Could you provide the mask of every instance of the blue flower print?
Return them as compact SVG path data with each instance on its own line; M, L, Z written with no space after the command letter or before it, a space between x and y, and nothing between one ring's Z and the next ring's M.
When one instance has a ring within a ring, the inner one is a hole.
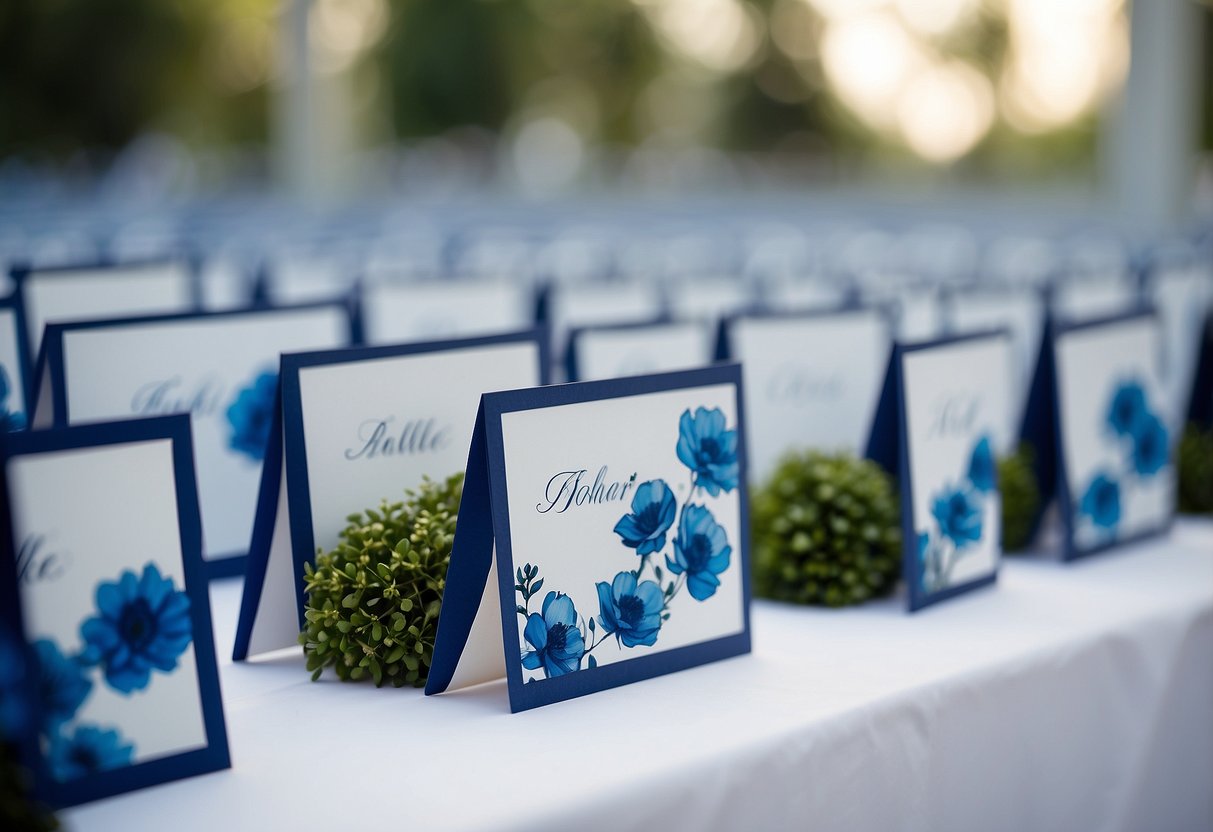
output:
M98 772L126 766L132 763L134 747L131 742L124 740L116 730L81 724L73 733L53 736L47 754L47 762L54 777L60 782L67 781Z
M1169 438L1167 429L1161 420L1153 414L1146 413L1139 420L1133 430L1131 455L1134 469L1140 477L1150 477L1166 466L1169 460Z
M622 517L614 527L614 532L620 536L624 545L636 549L636 554L641 556L659 551L666 545L666 533L673 524L676 514L675 497L663 479L643 482L636 491L631 504L632 513Z
M0 631L0 740L19 738L28 729L30 716L28 692L26 688L26 662L22 645L5 627Z
M571 599L566 594L549 591L543 602L542 613L530 613L524 631L524 637L532 649L523 654L522 665L529 670L543 669L547 679L579 670L585 647L583 637L577 626L577 613Z
M25 415L18 411L9 411L8 402L11 391L11 383L6 369L0 364L0 432L7 432L25 429L27 422Z
M1117 436L1125 436L1132 433L1140 420L1148 413L1145 391L1137 381L1128 381L1120 384L1112 396L1107 415L1107 422Z
M33 644L38 674L38 694L45 726L50 734L63 723L71 721L92 690L93 684L85 675L84 668L79 661L65 656L54 642L46 639L40 639Z
M712 596L721 583L717 576L729 567L731 549L725 531L715 520L711 512L705 506L689 504L682 510L678 533L674 542L674 558L666 557L667 568L674 575L686 574L686 585L691 596L700 602Z
M163 578L154 563L144 566L141 578L128 570L115 583L101 583L96 590L97 615L86 620L81 626L81 634L86 644L80 658L87 663L103 665L106 683L124 695L148 686L151 671L171 672L176 669L178 659L193 639L189 596L175 588L171 579Z
M718 496L721 491L730 492L738 486L739 468L737 453L738 434L736 429L727 430L725 417L719 408L708 410L700 405L692 416L690 409L683 411L679 425L679 438L676 449L677 456L694 474L694 484L703 488L712 497Z
M277 373L267 370L258 375L249 386L241 390L225 412L231 428L229 443L231 448L255 461L263 461L274 415L273 407L277 384Z
M983 507L981 499L975 489L962 486L952 489L946 489L935 497L931 513L939 525L940 532L959 550L978 542L981 538L983 529Z
M597 588L601 612L598 620L607 634L614 634L625 647L650 646L655 644L661 624L661 615L664 603L662 591L657 583L648 580L638 583L636 575L629 571L619 573L611 583L599 582Z
M997 486L997 467L991 447L989 436L982 436L973 449L970 459L968 474L969 481L979 492L986 493L991 491Z
M1093 524L1101 529L1114 530L1121 518L1120 487L1117 481L1105 473L1098 473L1092 479L1081 500L1079 509L1082 514L1090 518Z

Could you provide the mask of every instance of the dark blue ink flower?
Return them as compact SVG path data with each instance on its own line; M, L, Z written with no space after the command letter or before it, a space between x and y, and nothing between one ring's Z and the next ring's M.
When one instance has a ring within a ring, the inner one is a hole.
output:
M98 772L132 764L134 748L133 743L125 741L115 729L105 729L91 725L80 725L72 734L59 734L52 737L47 754L47 762L54 777L59 781L67 781Z
M163 578L155 564L147 564L139 578L131 571L125 571L116 583L101 583L96 590L96 602L99 614L86 620L80 628L86 646L80 657L87 663L103 665L106 682L117 691L125 694L147 687L152 669L168 673L176 669L178 659L192 641L192 624L189 613L190 603L188 596L175 588L171 579Z
M28 729L30 716L28 691L26 687L27 674L27 666L22 644L5 628L0 628L0 739L17 739Z
M979 495L974 489L962 486L952 489L946 489L935 497L932 513L938 524L942 535L952 541L957 549L963 549L981 540L983 528L983 506Z
M689 504L682 510L678 533L674 542L674 558L666 557L668 570L675 575L686 573L687 588L693 598L702 601L712 596L720 584L718 576L729 567L731 549L725 531L715 520L710 511L704 506Z
M978 491L986 493L994 489L997 484L997 467L988 436L982 436L973 449L970 460L968 474L969 481Z
M708 410L701 406L696 409L693 417L689 409L685 410L680 418L679 435L676 451L678 458L694 473L695 485L703 487L710 496L718 496L721 491L730 492L738 486L739 468L737 453L738 434L736 429L726 430L725 417L719 408Z
M277 373L267 370L258 375L249 386L241 390L225 412L231 428L229 444L232 449L256 461L263 460L268 442L274 413L273 407L277 384Z
M1117 526L1121 518L1120 487L1117 481L1104 473L1098 473L1091 480L1080 502L1079 511L1091 519L1094 525L1100 528L1112 530Z
M80 662L64 655L53 641L41 639L33 644L38 673L38 692L44 724L51 732L60 725L73 719L92 689L93 683L88 679Z
M0 364L0 433L25 429L27 422L25 415L18 411L10 411L8 407L8 401L11 391L11 383L6 369Z
M524 630L524 638L533 649L524 653L522 657L523 667L529 670L543 669L546 679L579 670L585 647L582 635L577 626L577 613L571 599L565 594L552 591L545 596L542 607L542 614L532 613L528 618Z
M1155 415L1148 413L1141 417L1132 432L1132 448L1131 455L1134 468L1137 474L1142 477L1151 477L1169 462L1169 437L1167 429L1161 420Z
M636 553L641 556L662 550L666 543L666 533L673 524L676 513L675 496L662 479L643 482L637 489L631 504L632 513L621 518L614 528L614 532L620 536L625 546L636 549Z
M606 633L613 633L624 646L631 648L639 645L652 646L656 641L661 624L661 615L664 604L663 594L658 584L648 580L638 583L635 574L629 571L619 573L611 583L599 582L597 586L601 612L598 619Z
M1108 410L1107 419L1108 424L1117 435L1123 436L1131 434L1138 423L1148 412L1144 388L1136 381L1128 381L1120 384L1114 393Z

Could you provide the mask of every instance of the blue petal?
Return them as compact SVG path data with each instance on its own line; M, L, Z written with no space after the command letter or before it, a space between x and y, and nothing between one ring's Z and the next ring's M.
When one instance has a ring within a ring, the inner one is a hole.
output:
M598 582L596 586L600 607L599 621L606 633L613 633L618 627L618 623L614 601L611 590L611 586L605 582Z
M550 598L553 593L549 593L549 597L544 601L544 618L549 628L557 624L563 624L570 627L575 626L577 622L577 613L571 598L563 593L556 593L555 599Z
M625 571L617 574L612 583L612 593L615 600L626 596L635 594L637 583L636 578L631 571Z
M539 670L542 666L542 662L538 654L534 651L529 651L522 655L522 664L525 669L532 670Z
M660 610L663 604L663 594L658 584L652 581L644 581L639 584L633 594L643 603L646 615L656 610Z
M524 636L527 642L538 650L542 651L547 645L547 628L544 618L537 613L531 613L528 618L524 630Z
M692 597L700 601L706 600L714 594L720 582L714 575L704 572L697 572L688 576L686 587Z

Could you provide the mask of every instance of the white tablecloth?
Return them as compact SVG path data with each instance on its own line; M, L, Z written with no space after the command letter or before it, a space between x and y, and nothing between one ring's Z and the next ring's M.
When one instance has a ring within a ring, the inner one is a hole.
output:
M1006 559L998 585L908 617L899 598L839 612L755 603L754 654L516 715L508 714L504 682L441 697L332 681L311 684L298 655L265 664L221 667L233 769L81 807L64 815L71 828L89 830L471 829L631 829L996 830L1213 830L1213 523L1180 521L1168 537L1068 565L1045 559ZM239 594L239 582L227 581L212 588L219 652L229 654Z

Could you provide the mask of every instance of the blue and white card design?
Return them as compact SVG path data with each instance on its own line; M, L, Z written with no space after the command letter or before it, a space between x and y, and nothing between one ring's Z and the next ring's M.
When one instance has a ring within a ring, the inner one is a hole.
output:
M911 612L996 580L1001 554L1001 501L997 479L997 457L1005 452L1015 436L1009 415L1011 341L1005 330L908 345L898 345L891 361L868 454L897 474L901 494L904 573Z
M711 362L713 355L714 328L705 320L692 320L680 322L657 321L649 323L577 328L570 333L566 369L570 381L595 380L670 371L702 366Z
M1169 412L1173 418L1169 424L1177 441L1182 432L1197 372L1202 334L1206 318L1213 310L1213 265L1196 264L1185 268L1162 268L1150 276L1149 293L1160 320L1163 336L1163 375L1167 389Z
M70 805L230 766L213 644L207 584L200 555L201 538L188 416L175 416L9 435L4 468L13 532L5 557L20 590L25 639L32 649L37 678L38 741L35 767L40 793L54 805Z
M108 319L125 316L194 312L196 301L194 280L188 264L183 261L156 261L132 264L15 270L13 274L24 311L31 355L37 355L47 323Z
M46 389L40 392L35 425L48 423L51 410L57 425L181 412L192 413L204 534L204 556L213 575L241 572L251 532L262 465L271 426L279 357L282 352L348 346L351 326L346 306L326 304L306 307L51 325L46 335Z
M400 499L427 476L437 481L464 470L480 394L502 386L535 386L545 382L546 342L541 329L502 335L452 341L283 355L281 375L281 408L274 413L269 452L263 476L234 653L235 660L296 646L303 621L303 569L319 549L334 548L352 513L376 506L384 499Z
M416 282L370 281L361 286L361 311L364 341L369 344L391 344L426 340L474 337L522 330L534 326L536 300L533 288L520 281L469 279Z
M516 712L750 651L748 539L742 387L738 364L673 373L488 394L483 396L471 450L427 693L436 693L506 676L511 710Z
M747 437L753 481L760 482L769 476L782 456L795 449L814 448L862 453L869 435L892 345L887 315L879 309L867 308L828 313L789 315L749 315L726 320L723 327L724 348L729 358L743 363L748 381Z
M13 297L0 299L0 433L24 429L29 423L27 398L29 370L28 349L24 328L24 319L21 307Z
M1071 559L1168 528L1175 506L1175 473L1171 458L1170 406L1161 371L1162 335L1157 317L1151 311L1091 321L1078 325L1058 327L1052 342L1057 433L1058 487L1062 524L1065 531L1065 558Z
M553 348L562 356L569 330L577 327L650 321L660 316L663 310L660 289L655 281L616 281L584 282L552 285L548 291L546 303L548 321L553 340Z

